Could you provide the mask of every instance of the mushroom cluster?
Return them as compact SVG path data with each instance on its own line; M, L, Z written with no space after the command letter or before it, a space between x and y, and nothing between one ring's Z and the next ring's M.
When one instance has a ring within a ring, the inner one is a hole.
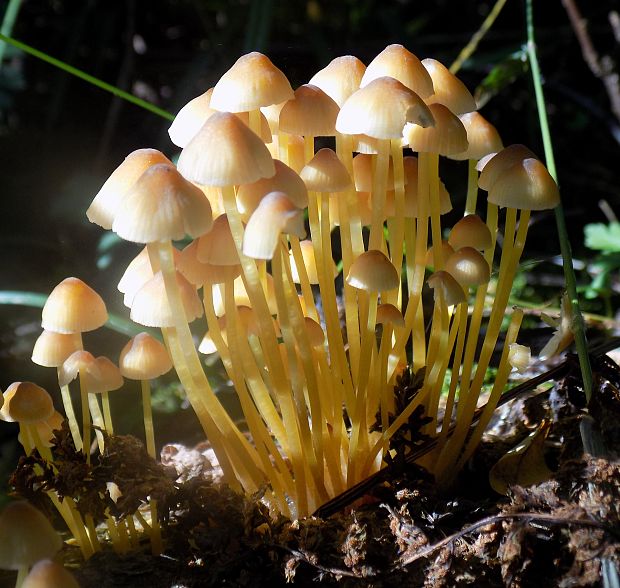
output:
M50 296L44 312L44 331L33 356L37 363L57 367L63 391L80 374L82 422L77 424L68 391L62 393L75 444L89 452L91 422L112 433L108 392L122 385L122 376L142 381L146 442L150 455L155 453L148 381L173 366L231 487L251 494L267 487L264 498L274 510L293 518L309 515L323 503L381 468L392 437L420 404L431 419L423 432L438 439L433 456L425 462L440 483L448 483L473 451L510 374L522 312L506 308L524 245L531 211L555 206L560 201L557 186L537 157L521 144L504 148L498 133L476 110L476 103L464 84L435 59L420 60L401 45L390 45L367 66L353 56L338 57L294 91L284 74L259 52L242 56L211 89L182 107L168 133L181 150L177 166L155 149L140 149L130 154L109 177L86 212L89 220L143 247L118 283L133 322L161 329L164 346L141 335L123 349L116 380L108 363L82 350L80 332L102 325L106 307L92 302L86 289L78 290L71 302L56 302L57 290L70 288L63 282ZM249 435L227 413L209 384L199 352L217 353L239 397ZM468 161L467 197L463 217L448 231L441 217L453 208L440 174L440 157ZM471 425L482 384L506 314L511 315L495 384L485 413L472 432ZM393 393L396 378L405 365L425 370L422 388L402 413L396 415ZM504 234L490 312L485 313L498 232ZM197 349L190 324L204 314L208 331ZM441 390L446 378L449 383L443 420L439 419ZM28 443L38 445L32 425L25 426ZM191 242L180 249L173 243L189 236ZM479 187L488 192L488 198L478 199Z

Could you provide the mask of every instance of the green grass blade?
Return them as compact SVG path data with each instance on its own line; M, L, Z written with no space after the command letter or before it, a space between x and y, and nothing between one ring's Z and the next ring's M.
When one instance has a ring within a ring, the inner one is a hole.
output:
M10 36L12 33L20 8L21 8L22 0L10 0L5 11L1 26L0 27L0 34ZM2 68L2 64L7 45L5 42L0 42L0 69Z

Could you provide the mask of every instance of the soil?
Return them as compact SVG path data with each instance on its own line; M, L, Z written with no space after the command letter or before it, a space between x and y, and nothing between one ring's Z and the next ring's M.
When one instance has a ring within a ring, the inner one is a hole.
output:
M80 477L92 478L93 489L112 477L125 493L115 505L117 512L131 512L147 485L164 512L165 554L151 557L148 545L123 557L106 548L83 564L76 548L67 548L64 555L83 588L133 587L252 586L306 585L443 587L610 586L620 560L620 390L620 368L607 355L595 361L596 389L587 411L576 365L550 388L534 390L500 407L474 458L448 493L439 494L431 479L419 466L390 467L389 473L353 503L327 518L313 517L297 521L273 518L259 496L244 498L219 483L215 458L206 443L193 448L170 444L163 449L161 465L148 460L140 443L130 437L110 438L110 450L99 465L62 482L68 495ZM549 423L543 454L550 475L543 481L527 486L509 485L506 495L496 494L489 484L489 469L505 453L539 427L542 421ZM20 492L35 500L32 464L22 460L12 481ZM60 454L70 463L73 458L65 432L59 434ZM580 431L587 429L588 453L584 453Z

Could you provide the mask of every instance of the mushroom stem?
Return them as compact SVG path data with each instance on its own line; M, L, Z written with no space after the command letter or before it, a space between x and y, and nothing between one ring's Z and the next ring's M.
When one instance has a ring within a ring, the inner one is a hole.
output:
M110 402L108 390L101 393L102 400L103 416L104 417L105 429L109 435L113 435L114 433L113 423L112 419Z
M79 427L71 398L71 393L68 385L60 386L61 392L61 396L65 413L69 426L76 451L80 451L83 446Z
M476 213L476 209L478 192L478 173L476 167L477 161L474 159L468 159L468 178L466 202L464 216Z
M369 249L383 250L383 221L385 210L385 206L387 185L389 161L390 144L390 140L378 140L378 150L374 164L372 180L372 192L371 199L372 217L369 241Z
M89 398L85 380L80 372L79 377L79 382L82 411L82 424L83 446L87 464L90 464L91 429L90 422L90 416L88 400Z
M151 401L151 388L149 380L140 380L143 411L143 417L145 432L146 448L150 457L156 460L156 455L153 420Z
M395 218L388 221L390 252L390 258L398 273L400 280L402 268L405 238L405 184L403 154L402 148L400 144L400 140L391 140L391 156L393 164L394 187ZM388 296L391 302L400 308L402 300L402 282L398 290Z
M90 414L92 418L92 423L97 427L104 430L106 429L104 420L96 395L92 393L88 393L88 405ZM102 432L99 430L95 430L99 451L102 455L104 448L104 441Z

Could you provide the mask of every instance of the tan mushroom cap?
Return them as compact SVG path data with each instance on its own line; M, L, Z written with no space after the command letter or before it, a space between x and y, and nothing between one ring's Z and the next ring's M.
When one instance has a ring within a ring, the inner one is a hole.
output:
M506 207L531 210L543 210L553 208L560 203L560 197L558 187L545 166L538 159L528 158L519 163L516 163L504 171L491 187L488 196L488 201L502 207Z
M454 250L447 240L442 240L441 247L442 253L441 257L444 260L454 253ZM434 267L434 247L431 246L427 249L425 261L426 266Z
M433 125L434 121L429 109L418 95L394 78L382 77L376 79L350 96L341 108L336 123L336 131L345 134L363 134L379 139L400 139L405 125L408 121L424 127Z
M83 350L79 350L71 354L58 370L58 377L60 386L65 386L81 375L90 391L90 386L95 386L102 377L100 369L95 357L90 352Z
M452 247L457 250L463 247L472 247L479 250L485 250L492 246L492 236L490 230L484 221L478 215L470 214L460 219L452 228L449 235L448 240Z
M87 210L86 214L89 220L107 230L111 229L116 212L127 191L150 166L159 163L166 163L171 164L170 160L160 151L153 149L139 149L129 154L125 159L111 174L97 194Z
M240 262L234 239L231 232L228 217L227 215L221 215L215 220L211 231L198 239L196 255L199 262L215 265L222 265L231 266L238 265Z
M434 93L425 100L428 105L432 104L439 103L448 107L452 113L458 115L473 111L477 109L476 103L473 97L462 81L449 71L445 66L435 59L429 58L422 60L422 64L428 72L433 81Z
M178 271L192 284L198 287L208 283L216 284L231 281L241 275L241 265L216 265L200 262L197 257L198 247L198 240L194 240L188 245L183 250L180 254L176 266Z
M313 319L309 317L304 317L304 324L309 341L311 347L321 347L325 342L325 334L322 327L318 322Z
M34 363L46 367L57 367L63 363L69 355L79 348L79 342L73 334L64 334L44 330L37 339L34 346L31 358Z
M162 272L158 272L136 292L133 298L131 307L130 318L143 326L160 327L171 327L175 325L175 319L170 308L166 294ZM186 321L191 322L202 315L203 311L202 304L193 286L177 271L176 278L185 314Z
M461 284L465 286L477 286L488 282L490 278L490 268L488 263L479 251L471 247L462 247L446 258L445 269Z
M279 241L280 233L291 233L300 238L305 238L303 210L295 206L285 193L276 191L268 194L262 199L259 205L250 218L245 229L243 241L243 253L249 257L268 260L272 259Z
M383 303L377 306L376 323L379 324L389 324L397 328L405 327L405 321L401 311L394 305L390 303Z
M437 153L441 155L452 155L466 150L468 146L467 133L463 124L447 107L441 104L432 104L428 107L435 121L435 126L424 128L415 124L407 124L404 129L404 139L412 151Z
M495 153L503 149L503 144L500 136L496 128L479 113L475 111L460 115L459 118L466 130L467 134L468 147L465 151L458 153L449 155L450 158L456 160L478 160L491 153Z
M279 130L287 133L308 136L332 136L336 135L335 125L339 110L338 104L322 90L316 86L308 84L295 89L294 98L286 102L280 112L279 121Z
M46 390L36 384L29 382L13 382L6 390L4 394L4 403L0 412L0 419L9 422L17 422L29 424L48 419L54 414L54 408L52 398Z
M60 564L48 559L44 559L36 563L23 581L21 588L79 588L79 584L73 575Z
M184 177L196 183L213 186L228 186L254 182L260 178L273 176L275 169L272 156L263 141L232 113L220 112L211 116L181 152L178 162L178 169Z
M377 55L367 67L359 87L364 87L373 80L385 76L395 78L422 98L426 99L434 93L433 82L429 74L417 57L403 46L398 44L393 44L386 47L382 52Z
M500 176L510 167L528 158L535 158L536 156L525 146L521 144L513 144L505 148L487 159L483 167L478 171L481 171L478 183L479 187L488 192Z
M306 185L297 172L279 160L274 160L275 170L275 174L269 178L262 178L253 183L240 185L237 194L237 205L242 217L246 221L258 206L263 197L270 192L279 191L286 193L288 196L298 208L305 208L308 204L308 197Z
M62 414L55 410L51 417L47 419L33 423L30 425L35 428L44 447L52 447L55 440L54 431L60 430L65 419ZM24 446L22 431L18 435L18 441Z
M19 501L8 503L0 513L0 569L13 570L30 567L38 561L53 557L61 548L63 543L60 537L43 514L26 501Z
M467 298L464 289L452 275L446 271L443 270L435 272L428 277L427 282L428 286L434 290L435 301L438 301L437 289L441 289L444 301L447 306L454 306L461 303L466 302Z
M172 362L164 345L160 342L148 334L143 332L132 338L123 348L120 354L119 361L120 373L126 378L137 380L150 380L160 376L168 372L172 367Z
M103 299L91 288L80 279L73 277L69 277L60 282L52 291L48 297L42 311L42 327L46 330L65 334L85 332L94 330L105 324L108 318L107 311Z
M284 73L279 69L264 55L258 52L251 52L239 58L235 63L220 79L215 86L211 98L210 107L220 111L241 112L259 109L261 107L279 103L293 98L293 91Z
M147 169L128 192L118 210L113 223L112 230L124 239L139 243L146 243L164 240L179 240L188 235L194 239L208 232L212 225L212 213L210 203L201 190L182 176L172 164L156 164Z
M400 283L397 270L384 253L378 250L370 250L363 253L356 258L351 265L346 280L349 285L355 288L371 292L377 292L391 290L397 288Z
M92 393L101 393L116 390L122 387L124 382L119 367L115 364L106 356L98 356L95 361L101 376L99 380L88 391Z
M319 71L311 78L310 83L320 88L329 96L341 107L352 94L359 89L362 78L366 68L366 66L356 57L349 55L335 58L324 68Z
M322 148L315 155L304 167L301 171L300 176L304 182L308 190L319 192L338 192L346 190L351 186L351 178L346 168L332 149L326 148Z

